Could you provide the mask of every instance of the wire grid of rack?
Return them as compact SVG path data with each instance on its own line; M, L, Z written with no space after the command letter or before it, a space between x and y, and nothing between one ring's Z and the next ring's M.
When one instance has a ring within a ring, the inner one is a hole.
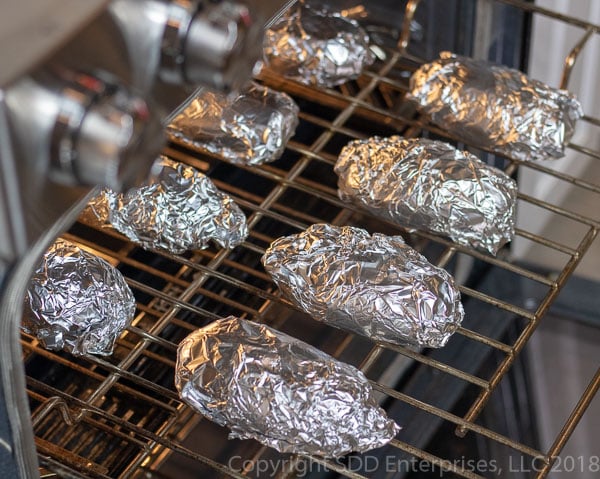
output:
M536 477L545 477L600 385L600 371L595 375L549 450L543 452L481 425L477 421L488 400L537 327L549 307L594 240L600 226L599 218L590 218L521 193L517 201L540 207L573 226L573 242L566 245L519 228L516 235L564 255L564 266L557 276L549 277L513 262L505 251L495 258L430 234L409 232L383 221L375 220L337 198L333 166L340 148L350 139L379 135L400 134L406 136L437 135L457 144L458 140L403 109L408 76L421 62L400 48L369 69L357 80L337 89L317 90L265 73L261 81L292 96L304 107L299 117L306 133L291 140L281 161L259 167L236 167L174 142L165 154L207 172L219 188L233 196L247 214L250 233L244 244L232 251L214 248L178 256L144 251L111 230L98 230L79 224L64 236L109 261L123 272L138 301L135 321L120 338L114 355L106 358L88 356L79 358L42 349L34 338L24 335L22 341L28 373L28 388L39 455L50 478L55 474L76 477L144 477L174 454L197 464L197 477L249 477L254 463L272 451L254 442L235 469L223 454L210 451L210 438L193 447L185 442L187 435L209 424L180 401L172 385L177 343L191 331L219 317L232 314L287 330L344 360L352 349L352 362L369 377L374 389L383 397L442 420L455 428L450 440L460 441L465 434L480 435L539 462ZM459 256L470 256L520 279L544 286L546 294L536 305L525 307L498 293L461 285L464 301L475 302L497 321L514 321L520 332L510 345L468 326L461 327L455 336L498 356L492 375L481 377L415 349L368 342L350 334L338 332L333 343L319 344L321 332L302 334L307 320L282 298L259 263L264 250L277 236L293 233L319 222L356 225L404 236L433 263L446 268ZM407 358L422 367L465 383L478 391L465 415L456 415L380 379L374 372L396 356ZM483 478L478 472L403 441L402 431L390 446L460 477ZM513 175L518 168L530 168L600 195L600 186L555 170L550 163L529 163L506 158L504 171ZM586 40L600 32L599 27L537 8L531 4L515 0L499 0L529 11L559 19L582 29L582 40L574 50L573 61ZM368 477L339 461L292 457L277 477L294 477L294 466L306 459L348 478ZM573 143L570 147L600 162L600 152ZM583 120L600 128L600 119L585 116ZM406 22L419 2L408 3ZM225 429L212 429L209 434L226 435Z

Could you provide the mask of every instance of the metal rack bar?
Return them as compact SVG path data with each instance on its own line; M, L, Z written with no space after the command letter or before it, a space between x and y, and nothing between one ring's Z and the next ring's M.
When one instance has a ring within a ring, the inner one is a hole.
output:
M54 390L50 387L33 379L28 378L28 383L39 389L48 391L54 396L60 397L67 403L73 403L78 407L87 412L108 420L113 424L119 426L144 439L148 442L154 442L160 444L169 448L176 452L191 458L198 462L207 466L220 473L226 474L237 479L244 479L244 476L225 466L202 455L188 449L175 442L171 442L160 436L135 425L112 414L90 405L85 402L71 396L65 395L60 391Z
M569 84L570 76L573 68L578 57L585 45L588 41L593 35L597 31L592 27L588 27L583 35L570 52L566 58L564 67L560 83L560 89L567 89Z
M467 430L474 432L494 440L494 441L507 446L531 457L540 457L545 455L541 452L528 446L518 443L513 440L479 425L441 409L397 391L373 381L371 381L372 387L376 390L385 393L387 396L392 397L421 410L439 417Z
M350 100L337 92L333 91L326 91L331 98L342 100L337 105L338 107L349 101L353 102L366 110L379 114L381 118L393 119L409 126L417 127L458 142L460 139L439 128L420 119L416 120L408 119L399 115L366 102L355 99ZM539 162L533 162L511 158L510 161L525 167L537 170L553 176L594 192L600 192L600 186L555 170L543 165ZM569 143L568 147L592 157L597 157L599 153L584 147ZM389 84L397 88L405 94L408 90L407 85L403 85L396 81L392 82L388 79ZM363 138L365 135L359 135L355 138ZM483 150L489 153L494 153L490 150ZM264 78L268 80L268 74ZM594 119L593 121L600 123L599 121Z
M557 457L572 434L575 428L600 388L600 367L592 379L558 435L555 441L550 448L546 456L550 459L536 475L536 479L542 479L549 473Z
M579 263L581 259L596 237L598 232L597 228L590 228L580 244L578 250L580 254L572 256L568 264L561 272L554 288L552 288L537 310L535 319L528 324L515 343L509 356L501 363L493 377L489 380L491 388L487 391L483 391L464 417L467 422L475 420L488 400L492 390L497 385L513 362L516 356L525 345L535 330L540 320L544 315L554 299L558 294L567 279ZM457 430L458 436L463 436L466 432L466 427L462 425Z
M329 192L324 194L321 188L316 188L299 177L295 182L286 180L282 174L276 173L274 167L266 167L260 170L252 170L257 174L264 177L278 182L286 186L311 195L324 200L335 206L348 209L357 213L363 213L360 209L354 206L346 204ZM551 279L513 264L470 249L453 243L440 237L423 232L419 232L415 234L433 241L453 247L462 252L495 265L501 266L506 269L520 275L550 286L554 283ZM555 206L536 199L527 195L519 194L518 198L549 210L566 217L587 224L596 224L596 222L581 215L576 214ZM381 219L383 223L393 224L387 220ZM247 167L242 167L242 169L250 169Z

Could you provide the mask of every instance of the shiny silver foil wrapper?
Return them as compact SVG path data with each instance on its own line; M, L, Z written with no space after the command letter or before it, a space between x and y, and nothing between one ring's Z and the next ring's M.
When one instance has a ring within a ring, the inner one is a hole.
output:
M176 140L219 156L235 164L256 165L276 160L281 156L288 141L293 135L298 124L299 108L288 95L257 84L253 83L240 92L230 95L205 89L177 116L167 128L168 134Z
M134 188L121 195L106 189L89 202L81 217L84 222L112 227L136 243L147 249L163 250L176 254L192 249L204 249L211 240L223 248L232 248L242 243L248 234L245 215L231 197L219 191L208 177L192 167L161 157L154 166L152 176L148 184L138 188Z
M553 88L539 81L531 79L518 70L456 55L443 51L438 60L422 65L411 77L409 97L415 100L420 110L436 124L456 137L480 147L521 160L556 158L564 156L565 145L572 137L576 121L583 115L582 107L575 97L567 91Z
M516 211L517 183L502 171L486 164L468 152L458 150L447 143L425 139L407 139L397 136L387 138L374 137L369 139L352 141L342 151L334 168L338 176L338 193L340 198L364 208L375 215L392 221L404 227L419 229L450 237L456 243L487 251L495 255L500 248L514 237Z
M64 350L76 355L94 354L101 355L112 355L115 341L120 334L133 320L136 308L134 297L120 272L104 260L85 251L74 244L59 238L43 256L30 281L25 301L25 312L22 323L22 330L37 337L45 348L55 350Z
M313 455L327 457L338 457L353 451L363 451L386 445L400 429L377 404L372 394L371 386L363 374L351 365L340 362L310 345L263 325L229 316L192 333L181 342L178 349L175 382L181 398L195 410L219 424L231 428L230 438L254 439L281 452Z
M263 265L285 297L318 321L380 341L396 344L408 344L430 347L442 347L458 327L464 315L459 292L452 277L444 270L429 263L426 258L407 245L400 236L370 235L366 230L350 226L340 227L317 223L301 233L278 239L271 244L262 259Z
M302 3L292 8L265 33L264 52L265 63L273 70L284 76L305 84L326 87L332 87L358 77L364 68L373 63L374 57L369 47L369 36L355 20L344 17L340 14L312 8Z

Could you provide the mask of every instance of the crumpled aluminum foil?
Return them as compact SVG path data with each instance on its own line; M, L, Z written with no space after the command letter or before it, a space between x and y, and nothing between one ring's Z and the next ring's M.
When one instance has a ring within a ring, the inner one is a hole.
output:
M339 227L326 224L316 224L301 233L278 239L271 244L262 259L263 265L285 297L318 321L380 341L396 344L409 344L431 347L442 347L461 324L464 314L459 292L452 277L444 270L429 263L426 258L407 245L400 236L388 236L376 233L371 236L366 230L350 226Z
M386 445L400 429L376 403L369 383L363 374L352 366L338 361L310 345L263 325L231 316L219 320L187 336L179 345L177 359L175 382L181 398L195 410L219 424L231 428L230 438L254 439L281 452L307 454L328 457L338 457L353 451L363 451Z
M455 243L485 250L495 255L502 246L513 239L516 215L517 183L500 170L484 163L468 152L458 150L447 143L425 139L407 139L397 136L386 138L374 137L369 139L353 141L343 148L334 169L338 176L338 194L342 200L351 202L366 209L375 215L392 221L404 227L419 229L450 237Z
M208 177L192 167L161 157L153 167L154 174L147 185L138 188L134 188L123 194L118 194L111 190L105 189L89 202L81 217L84 222L112 227L143 247L150 249L163 250L176 254L181 253L189 249L202 249L207 247L210 240L225 248L232 248L242 243L248 234L245 215L231 197L219 191Z
M235 164L257 165L276 160L281 156L288 141L293 135L298 124L299 107L287 94L253 83L248 87L234 95L204 89L172 122L167 128L167 133L174 139L219 156Z
M120 272L104 260L81 249L74 244L59 238L43 256L31 279L25 301L25 312L22 323L22 329L29 334L35 335L45 348L55 350L64 350L76 355L94 354L101 355L112 355L115 342L122 330L128 326L134 318L136 306L134 297Z
M344 17L340 14L312 8L300 2L275 23L265 34L264 49L265 63L272 69L282 75L305 84L326 87L332 87L358 77L363 69L374 62L374 57L369 47L369 36L355 20Z
M422 112L448 132L465 141L520 160L559 158L563 156L565 145L572 137L576 121L583 115L582 107L575 97L567 91L553 88L539 81L531 79L518 70L460 56L447 52L442 52L438 60L422 65L411 77L409 97L414 100Z

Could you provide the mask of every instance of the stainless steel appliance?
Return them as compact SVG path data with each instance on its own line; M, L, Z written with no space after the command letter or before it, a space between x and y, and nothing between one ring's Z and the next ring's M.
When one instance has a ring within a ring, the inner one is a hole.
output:
M547 214L571 232L568 242L542 235L525 223L517 232L518 240L563 258L560 267L550 275L517 259L507 250L495 258L426 233L408 232L370 217L338 200L333 165L341 147L349 140L377 134L440 137L478 153L514 176L530 171L600 198L600 184L560 169L560 162L533 163L497 157L470 147L421 119L404 100L410 74L427 57L438 53L418 44L419 36L446 26L426 23L442 8L447 21L455 24L483 22L496 6L508 9L508 23L517 18L524 30L533 18L547 18L577 31L579 37L565 61L562 86L567 87L572 68L591 68L580 60L584 47L599 37L600 25L554 12L522 0L432 2L412 0L401 3L383 23L369 25L378 61L357 79L335 89L320 90L294 83L265 71L258 79L293 96L302 108L300 129L279 161L258 167L234 166L173 141L163 152L208 173L218 187L232 195L249 216L250 236L242 246L230 251L215 248L178 255L146 252L112 231L76 223L64 236L108 260L123 272L137 299L138 307L135 323L121 336L113 357L75 357L42 349L33 337L21 336L28 398L39 460L44 477L238 477L439 477L442 470L447 477L545 477L600 386L600 369L594 376L550 448L539 448L528 409L506 400L510 388L518 393L528 389L520 364L524 347L596 239L600 218L566 208L533 193L519 193L519 206ZM176 344L192 330L228 313L268 323L363 369L386 409L404 428L388 448L338 461L282 455L251 441L226 441L227 431L196 415L179 400L172 383ZM271 240L318 222L361 225L373 231L402 234L431 261L459 276L467 315L463 327L444 349L433 351L379 344L314 323L281 298L259 263L261 256ZM189 95L191 89L172 88L167 82L186 80L196 70L165 48L155 63L130 61L125 81L169 112ZM57 215L44 214L44 240L25 241L25 233L3 244L19 246L17 256L29 258L12 273L21 279L3 286L1 333L14 335L22 293L25 275L50 239L61 232L76 216L75 199L59 205ZM124 20L133 2L115 1L106 13L125 39L135 21ZM2 140L3 195L11 191L13 167ZM568 148L595 162L600 154L593 146L573 141ZM346 13L366 20L379 11L379 4L350 7ZM28 214L7 202L2 216L19 225ZM469 54L477 54L485 29L473 30ZM162 30L177 51L180 38L170 27ZM219 73L208 80L222 86L232 81ZM600 119L587 115L582 123L598 129ZM32 169L20 174L34 188ZM184 1L174 3L178 12L189 12ZM125 51L104 43L101 52ZM33 215L41 212L38 201L29 208ZM206 82L208 69L193 79ZM52 177L48 169L41 173L44 182ZM203 55L200 62L219 64ZM499 60L511 59L500 51Z

